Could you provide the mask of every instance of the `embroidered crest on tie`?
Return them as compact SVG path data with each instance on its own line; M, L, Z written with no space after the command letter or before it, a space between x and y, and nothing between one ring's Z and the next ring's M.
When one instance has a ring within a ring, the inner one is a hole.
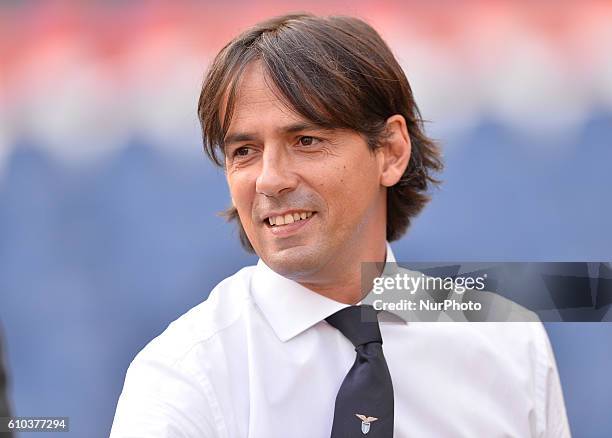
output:
M338 330L354 345L356 353L355 361L344 379L336 396L331 438L350 438L359 435L359 423L354 420L356 415L361 421L361 434L369 434L369 438L392 438L394 409L392 381L382 349L382 338L377 318L377 313L371 305L348 306L325 319ZM360 413L367 412L367 416Z
M377 420L379 418L374 417L370 417L363 415L359 414L355 414L358 418L362 420L361 426L361 430L364 435L368 433L370 429L371 423Z

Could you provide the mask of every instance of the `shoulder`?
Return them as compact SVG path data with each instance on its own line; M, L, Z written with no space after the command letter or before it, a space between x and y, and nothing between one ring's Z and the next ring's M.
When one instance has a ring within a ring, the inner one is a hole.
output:
M512 381L529 381L532 388L539 387L543 384L542 378L554 365L554 359L545 329L541 322L418 322L410 324L417 338L422 340L423 347L438 348L441 356L459 366L476 367L480 370L495 370L496 375Z
M534 359L542 360L547 353L548 338L543 324L537 320L527 322L467 322L449 323L448 326L460 327L455 336L459 335L464 346L471 346L482 349L503 357L507 360L521 360L530 361Z
M177 365L181 362L196 348L205 344L240 322L248 310L251 299L250 285L255 266L248 266L220 282L210 293L207 299L191 309L170 324L162 333L147 344L136 356L133 363L154 358L170 366Z
M517 384L530 394L529 398L532 402L536 429L542 432L551 431L549 436L569 436L562 391L554 354L547 332L543 324L539 322L467 323L471 328L471 332L481 339L481 349L490 353L486 356L493 358L492 362L495 366L498 377Z
M136 356L128 368L122 392L118 402L111 436L170 436L222 436L227 436L226 430L227 426L222 415L220 395L214 388L214 384L219 378L223 369L223 346L217 339L239 324L248 308L250 297L250 280L254 267L247 267L219 283L212 291L207 300L196 306L174 321L158 336L146 345Z
M440 350L436 354L441 363L442 373L450 366L453 370L451 377L461 374L463 382L472 382L473 387L490 394L497 394L495 402L504 412L510 405L518 408L511 411L521 418L527 418L532 430L539 431L537 436L569 436L566 432L554 434L555 430L562 431L568 428L560 382L553 352L544 325L540 322L432 322L422 327L419 334L425 337L435 336L435 346ZM544 431L553 431L545 435Z

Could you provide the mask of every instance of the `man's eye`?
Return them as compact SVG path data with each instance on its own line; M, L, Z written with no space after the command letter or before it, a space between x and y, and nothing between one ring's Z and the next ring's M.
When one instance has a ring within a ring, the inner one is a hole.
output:
M299 138L298 143L302 146L310 146L314 144L319 140L314 137L310 136L303 136Z
M249 148L247 147L239 147L233 152L233 156L244 156L248 155L249 151Z

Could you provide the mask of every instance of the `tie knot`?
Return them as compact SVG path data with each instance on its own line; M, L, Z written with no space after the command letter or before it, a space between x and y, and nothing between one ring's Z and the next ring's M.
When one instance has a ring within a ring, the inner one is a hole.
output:
M338 330L347 338L348 338L355 347L373 342L383 343L378 323L376 310L371 305L361 305L359 306L349 306L337 312L326 318L327 322Z

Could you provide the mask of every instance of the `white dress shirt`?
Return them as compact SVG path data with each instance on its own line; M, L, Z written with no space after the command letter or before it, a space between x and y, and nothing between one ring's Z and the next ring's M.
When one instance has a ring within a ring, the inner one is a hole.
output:
M111 437L304 438L329 438L331 430L336 393L356 357L354 347L341 333L326 322L325 318L348 305L324 297L274 272L260 260L256 266L246 267L217 285L207 300L180 317L138 354L129 367L112 426ZM515 438L533 437L564 438L570 435L556 364L546 332L540 322L441 322L407 322L383 310L379 315L384 352L393 382L395 407L394 436L398 438L458 437ZM387 262L395 262L391 248L387 244Z

